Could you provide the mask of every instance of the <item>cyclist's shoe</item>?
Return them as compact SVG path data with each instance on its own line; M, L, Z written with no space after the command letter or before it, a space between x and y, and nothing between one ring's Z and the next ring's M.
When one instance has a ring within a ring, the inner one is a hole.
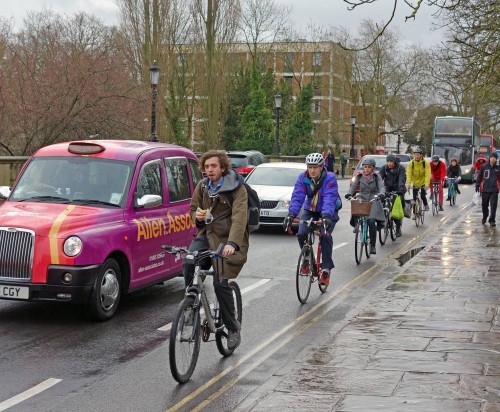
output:
M424 211L429 211L429 206L427 205L424 206Z
M192 335L193 327L193 312L190 310L184 312L184 321L182 330L181 335L181 339L183 340L187 340L191 339Z
M462 193L460 191L457 187L457 193L460 194Z
M241 324L237 321L237 330L235 331L228 330L228 336L227 345L230 350L234 350L235 349L240 345L241 341L241 336L240 332L241 328Z
M402 235L401 228L397 226L396 229L396 237L401 237Z
M329 285L329 282L330 274L329 270L324 269L323 271L322 269L321 275L319 281L320 284L325 285Z
M482 220L482 224L485 225L486 223L486 218L483 218Z
M493 227L497 226L496 225L496 223L497 222L494 221L490 222L490 226Z
M444 211L443 206L441 205L439 205L439 211Z
M309 274L309 259L305 259L302 266L300 270L300 274L306 276L310 275Z
M450 201L450 197L448 196L446 200L446 201Z
M377 253L376 248L376 246L374 245L370 245L370 254L375 254Z

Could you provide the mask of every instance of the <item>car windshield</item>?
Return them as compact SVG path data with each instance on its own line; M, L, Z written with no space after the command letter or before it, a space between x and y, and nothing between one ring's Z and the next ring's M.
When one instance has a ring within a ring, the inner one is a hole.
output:
M379 157L367 157L362 160L365 160L370 159L370 158L375 160L376 165L375 166L376 169L380 169L382 167L386 164L386 158L385 156L381 156ZM363 170L362 162L361 161L358 165L357 169L359 170Z
M228 155L230 159L232 167L234 168L243 167L248 165L248 159L246 156L242 155Z
M257 167L247 178L246 182L251 185L280 186L294 186L298 177L305 169L302 171L298 169L294 168L265 167Z
M129 186L133 165L131 163L109 159L82 157L34 157L26 168L13 190L9 200L18 201L51 202L100 205L105 206L123 206L126 190Z
M395 155L399 160L401 162L409 162L411 159L409 155L401 154L397 154Z

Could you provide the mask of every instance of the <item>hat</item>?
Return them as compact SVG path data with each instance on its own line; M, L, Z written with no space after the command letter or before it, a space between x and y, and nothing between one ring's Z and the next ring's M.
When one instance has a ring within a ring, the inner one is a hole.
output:
M490 158L493 157L496 159L498 159L498 153L496 152L491 152L489 156Z
M390 161L396 163L398 162L398 158L394 155L392 154L388 154L386 157L386 161Z

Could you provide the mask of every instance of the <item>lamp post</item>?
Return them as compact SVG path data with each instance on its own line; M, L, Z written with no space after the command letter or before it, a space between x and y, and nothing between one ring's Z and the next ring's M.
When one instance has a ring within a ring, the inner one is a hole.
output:
M401 140L401 136L399 132L398 131L397 146L397 154L400 154L400 148Z
M354 142L355 134L356 117L353 113L351 116L351 142L350 157L352 158L356 157L355 156Z
M274 148L274 154L277 155L280 153L279 130L280 116L280 112L282 101L282 97L280 94L276 94L274 97L276 112L276 132Z
M159 142L156 132L156 112L157 92L160 70L155 60L149 70L150 72L150 80L152 92L152 105L151 124L151 128L150 141L155 142Z

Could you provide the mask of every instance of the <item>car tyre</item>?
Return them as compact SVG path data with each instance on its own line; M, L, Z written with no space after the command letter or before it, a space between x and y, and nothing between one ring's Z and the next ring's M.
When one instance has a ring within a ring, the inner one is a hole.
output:
M94 320L103 321L111 319L117 310L121 296L121 279L122 279L120 266L118 264L115 259L107 259L102 266L96 279L93 286L90 298L88 302L88 310L90 315Z

